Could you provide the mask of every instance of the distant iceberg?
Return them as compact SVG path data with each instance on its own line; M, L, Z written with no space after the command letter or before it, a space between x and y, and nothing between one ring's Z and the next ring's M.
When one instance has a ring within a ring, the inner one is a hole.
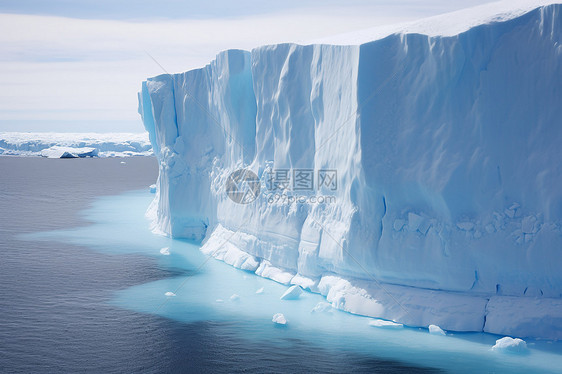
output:
M66 147L54 146L47 149L42 150L39 154L43 157L50 158L74 158L97 157L98 155L98 151L96 148L78 147Z
M0 155L39 156L51 158L103 157L153 156L152 148L147 133L46 133L0 132Z
M447 331L484 331L522 337L562 338L562 170L562 104L562 4L539 6L517 1L479 7L431 19L365 40L363 33L353 45L353 35L338 41L345 45L316 44L310 45L283 44L264 46L248 51L230 50L219 54L208 66L179 74L158 76L143 82L139 98L139 110L160 165L155 201L150 211L155 230L173 236L204 241L202 251L230 264L282 283L321 293L334 308L412 326L437 325Z

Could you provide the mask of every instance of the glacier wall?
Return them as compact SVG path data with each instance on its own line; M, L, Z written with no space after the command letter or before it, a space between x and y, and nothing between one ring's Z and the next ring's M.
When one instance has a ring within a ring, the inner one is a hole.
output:
M430 36L419 34L396 34L364 44L350 46L281 44L257 48L251 51L227 50L205 67L179 74L157 76L143 83L138 107L160 165L157 196L151 208L156 230L173 236L205 241L202 250L230 264L286 284L295 284L325 295L333 306L353 313L390 319L414 326L434 324L456 331L483 331L529 337L562 338L562 169L562 48L561 5L543 6L510 20L480 25L454 36ZM265 192L250 204L237 204L228 198L224 188L229 174L242 167L254 171L264 187L273 170L326 169L337 170L337 190L317 189L311 195L331 195L336 198L330 204L273 202Z

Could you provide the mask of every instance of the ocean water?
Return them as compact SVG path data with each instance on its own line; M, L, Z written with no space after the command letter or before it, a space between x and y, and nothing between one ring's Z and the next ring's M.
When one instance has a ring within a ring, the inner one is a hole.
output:
M445 337L430 335L423 329L384 330L368 326L369 319L330 309L324 313L311 313L312 308L325 300L319 295L307 293L295 301L279 300L286 287L204 256L196 243L166 238L151 233L144 212L153 197L146 188L157 179L157 165L153 158L114 159L64 160L0 157L0 366L1 372L191 372L195 373L272 372L343 372L404 373L455 372L559 372L562 367L562 346L557 342L529 341L529 353L521 356L492 352L491 348L498 336L487 334L451 334ZM281 312L288 318L288 326L281 327L271 322L273 314ZM170 255L160 254L161 248L169 248ZM171 291L177 296L165 296Z

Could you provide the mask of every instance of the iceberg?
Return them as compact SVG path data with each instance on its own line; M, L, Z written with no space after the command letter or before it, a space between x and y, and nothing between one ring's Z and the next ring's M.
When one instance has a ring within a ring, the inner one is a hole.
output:
M40 156L48 158L74 158L97 157L98 155L98 151L96 148L78 147L66 147L54 146L47 149L41 151Z
M119 157L142 156L153 156L152 148L147 133L76 133L0 132L0 155L39 156L54 158L99 157Z
M156 76L143 82L139 96L139 111L160 165L154 203L149 210L155 232L202 242L202 251L231 265L287 285L294 285L322 294L333 307L352 313L418 327L437 325L448 331L480 331L524 337L562 339L562 232L562 152L562 104L562 5L514 2L481 7L427 20L389 32L360 35L310 45L282 44L259 47L251 51L227 50L205 67L177 74Z
M279 325L285 325L288 323L285 317L282 313L277 313L273 315L272 322Z

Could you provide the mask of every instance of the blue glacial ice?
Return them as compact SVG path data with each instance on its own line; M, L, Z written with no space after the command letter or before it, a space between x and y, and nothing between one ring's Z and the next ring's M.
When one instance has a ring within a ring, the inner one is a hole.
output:
M333 307L361 315L393 321L409 326L437 325L447 331L481 331L521 337L562 338L562 188L562 89L562 4L552 4L500 14L466 20L474 11L440 19L462 21L469 26L453 34L425 27L424 32L402 31L351 45L314 44L310 45L282 44L259 47L251 51L231 50L220 53L208 66L183 73L153 77L142 83L138 108L160 166L155 199L149 210L155 233L203 241L202 251L231 265L287 285L296 285L324 296ZM264 186L273 170L337 170L336 190L316 189L315 194L331 193L336 199L331 204L272 202L264 192L250 204L238 204L227 197L225 187L229 174L242 167L254 172ZM425 26L439 23L433 18Z

